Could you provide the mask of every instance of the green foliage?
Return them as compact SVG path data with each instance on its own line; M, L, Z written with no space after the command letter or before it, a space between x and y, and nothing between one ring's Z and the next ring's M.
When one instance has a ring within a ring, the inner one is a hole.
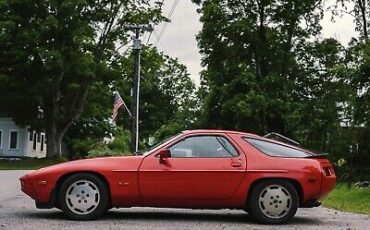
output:
M343 211L354 212L359 213L370 214L370 188L359 188L351 186L347 186L346 184L338 184L334 191L327 196L323 201L323 205L327 207L337 209Z
M315 6L321 1L290 1L283 4L279 1L221 1L201 1L201 20L203 24L203 28L198 37L200 49L203 56L203 65L207 67L202 73L203 98L204 102L202 113L203 125L208 127L247 130L262 134L271 131L290 134L291 130L287 119L294 110L295 103L292 99L294 91L294 83L299 81L300 72L295 54L308 37L316 35L320 29L319 22L321 15Z
M107 143L99 142L91 146L88 152L88 157L92 157L111 156L118 156L131 155L130 150L130 144L131 136L129 131L120 129L121 128L117 128L115 134L114 139L110 142Z
M190 77L185 66L180 64L178 60L159 52L156 48L150 46L143 48L141 56L141 73L140 106L140 141L144 150L147 146L148 138L154 136L158 133L166 132L170 135L175 132L191 128L195 122L198 109L198 101L195 90L195 86ZM131 107L130 92L132 86L133 66L134 57L131 55L115 64L120 70L123 77L114 81L115 88L114 89L118 91L129 108ZM117 120L117 125L128 130L131 130L131 121L126 111L122 108ZM176 127L173 131L171 127Z
M323 5L324 1L274 1L250 0L252 1L200 0L194 2L199 5L198 11L201 15L202 29L197 37L200 50L203 56L202 63L205 68L201 76L201 86L199 94L203 101L199 121L201 127L222 128L249 131L260 134L271 132L277 132L290 137L300 142L302 146L321 152L328 152L330 158L334 161L344 158L348 164L342 170L350 173L352 180L366 175L370 158L370 145L368 140L370 127L370 47L367 32L369 12L368 7L361 13L361 1L337 1L341 2L354 2L356 29L362 33L360 39L354 38L346 48L334 38L322 39L318 36L321 30L320 23L324 10L332 10L334 16L338 15L339 5L331 6Z
M96 120L88 116L83 124L89 125L92 119L92 124L103 123L102 115L106 120L107 110L101 106L108 101L112 93L108 87L119 77L118 70L114 68L114 63L123 58L119 46L127 44L131 34L123 28L125 24L156 23L164 20L158 7L150 7L149 1L140 1L136 0L122 1L117 0L107 1L95 1L81 0L77 1L61 0L21 0L2 0L0 6L0 90L5 97L0 97L0 105L19 125L32 127L30 129L46 130L48 142L48 156L59 155L61 142L67 131L78 122L85 108L94 113ZM76 132L82 131L78 127ZM42 109L43 115L39 115ZM90 102L95 104L86 105Z

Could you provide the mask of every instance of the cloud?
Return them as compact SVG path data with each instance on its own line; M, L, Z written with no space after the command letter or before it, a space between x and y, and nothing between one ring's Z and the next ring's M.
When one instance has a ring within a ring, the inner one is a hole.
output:
M196 13L197 5L193 4L190 0L179 0L176 8L171 18L171 22L168 23L158 43L156 42L161 31L164 26L164 22L156 27L151 38L151 43L156 44L159 50L172 57L177 57L182 64L186 65L193 81L197 84L199 84L200 80L199 74L202 69L201 64L201 58L195 37L201 29L202 25L199 21L200 15ZM331 22L331 12L326 12L321 23L323 29L322 32L322 37L325 38L333 37L340 41L344 45L348 44L352 36L358 36L358 34L355 30L355 26L352 17L348 15L344 15L343 17L337 17L335 22ZM172 1L164 1L163 9L164 15L168 15L172 7L176 0ZM329 4L333 3L332 0Z

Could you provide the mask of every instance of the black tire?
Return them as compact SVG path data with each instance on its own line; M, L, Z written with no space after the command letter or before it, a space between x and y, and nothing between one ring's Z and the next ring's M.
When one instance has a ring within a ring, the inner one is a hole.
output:
M61 209L69 219L76 220L91 220L96 219L106 212L109 206L109 200L110 195L107 187L103 181L98 177L92 174L88 173L79 173L71 176L66 179L61 185L58 195L58 202ZM88 203L85 205L90 205L90 201L94 203L88 208L85 212L78 209L79 208L74 208L73 204L76 203L77 199L79 203ZM77 186L85 186L85 190L89 190L91 187L91 194L89 191L85 192L84 189ZM69 199L73 196L73 202ZM77 193L75 198L73 194Z
M296 188L292 184L287 181L281 180L265 180L267 181L262 181L255 185L251 192L250 198L248 202L248 210L257 221L262 224L283 224L287 223L292 220L299 206L299 197ZM269 194L275 194L273 195L267 195ZM271 212L268 210L274 210ZM276 211L273 209L276 208Z

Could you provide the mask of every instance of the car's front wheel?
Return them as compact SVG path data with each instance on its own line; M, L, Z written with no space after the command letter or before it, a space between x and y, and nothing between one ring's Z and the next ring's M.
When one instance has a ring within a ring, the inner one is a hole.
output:
M67 178L61 185L58 198L59 204L64 213L71 219L78 220L88 220L95 219L103 214L107 210L109 203L109 192L104 182L98 177L92 174L86 173L78 173L80 174L75 174Z
M292 184L287 181L279 180L267 180L258 183L253 189L249 200L249 209L253 217L255 217L260 223L269 224L283 224L289 222L294 216L298 208L299 204L299 197L297 192L295 188Z

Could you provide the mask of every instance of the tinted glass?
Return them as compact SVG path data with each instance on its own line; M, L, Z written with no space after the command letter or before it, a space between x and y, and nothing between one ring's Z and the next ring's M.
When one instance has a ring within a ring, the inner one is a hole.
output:
M312 155L307 152L297 149L281 145L276 143L250 138L243 138L259 150L270 156L285 157L304 157Z
M182 134L180 133L179 133L175 135L162 141L157 144L156 144L147 150L144 154L144 155L148 155L154 151L155 151L160 148L168 142L169 142L173 139L174 139L180 135Z
M0 148L2 148L2 131L0 131Z
M10 136L10 147L8 148L12 149L16 149L17 147L18 136L18 132L16 131L11 131Z
M197 136L195 137L190 137L183 140L177 143L169 148L171 152L171 157L183 157L216 158L231 157L238 156L236 149L232 145L226 138L219 136Z

